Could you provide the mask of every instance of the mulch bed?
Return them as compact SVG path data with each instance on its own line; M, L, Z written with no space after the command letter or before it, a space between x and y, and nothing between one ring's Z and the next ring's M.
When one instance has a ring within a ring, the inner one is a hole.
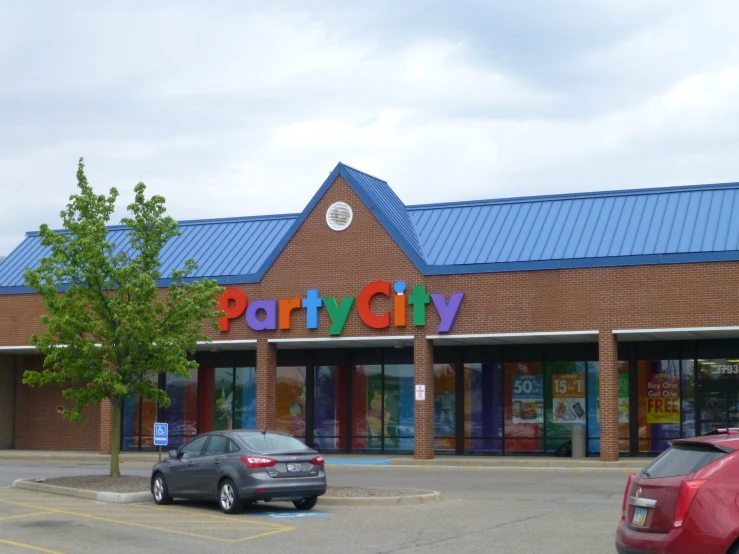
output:
M148 492L150 489L150 478L146 477L123 475L119 477L101 476L83 476L52 478L43 480L43 484L102 492L125 493Z

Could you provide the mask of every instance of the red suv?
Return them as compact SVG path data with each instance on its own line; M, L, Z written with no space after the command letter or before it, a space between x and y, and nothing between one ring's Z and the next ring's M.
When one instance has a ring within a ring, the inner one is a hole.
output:
M699 437L672 441L671 446L638 474L630 475L625 490L621 518L616 535L616 547L619 554L739 554L739 429L721 429Z

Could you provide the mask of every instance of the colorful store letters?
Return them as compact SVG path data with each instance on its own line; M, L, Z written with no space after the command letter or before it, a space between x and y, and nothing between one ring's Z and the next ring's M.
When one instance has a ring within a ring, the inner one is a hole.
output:
M245 315L247 325L254 331L275 330L290 330L292 326L292 315L294 310L305 309L307 329L317 329L319 324L319 310L324 307L331 321L329 335L338 335L342 333L354 305L362 321L368 326L375 329L406 326L409 305L412 312L412 324L417 327L426 326L426 306L432 302L440 318L438 333L450 331L465 293L454 291L448 301L442 293L427 294L425 285L414 285L411 293L406 295L406 283L400 280L393 285L386 281L375 281L365 286L358 297L346 296L340 299L333 297L320 298L318 289L309 289L304 298L285 298L277 300L256 300L249 302L246 294L239 289L227 288L219 299L219 307L226 315L219 320L220 331L230 331L230 321ZM371 308L371 302L377 295L392 298L392 310L378 313Z

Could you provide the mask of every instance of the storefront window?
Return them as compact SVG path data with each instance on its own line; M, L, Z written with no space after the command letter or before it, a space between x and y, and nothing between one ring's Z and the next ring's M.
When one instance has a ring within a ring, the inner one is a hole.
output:
M547 392L545 404L546 416L546 451L551 452L564 451L571 439L573 425L586 426L587 409L585 381L586 366L585 362L548 362L546 366L546 372Z
M169 437L167 446L176 449L193 438L197 433L197 410L198 374L196 370L191 370L189 377L181 377L168 374L166 378L166 392L170 400L170 404L166 409L166 420L168 424Z
M698 359L698 372L700 380L711 381L719 381L739 385L739 359L730 359L723 358L719 359Z
M384 428L384 450L402 450L406 451L413 450L414 424L414 366L410 364L391 364L384 366L384 381L385 407L387 422Z
M434 369L434 414L435 436L435 449L442 451L456 451L456 430L455 426L456 418L455 410L456 404L455 373L456 373L454 365L448 364L435 364Z
M500 364L495 363L489 364L471 363L464 366L464 433L465 439L464 450L468 453L484 453L501 452L503 447L503 391L500 386L501 368Z
M316 366L314 370L314 443L320 450L338 450L346 448L346 391L349 366L345 365L335 366Z
M681 417L682 421L681 425L683 437L693 437L697 435L696 424L695 378L695 374L694 369L695 365L693 360L682 360L682 376L681 380L682 392L682 402Z
M353 442L352 446L354 450L378 450L384 448L384 451L413 450L414 422L414 395L413 364L389 364L384 366L378 365L358 365L353 367L353 415Z
M301 366L277 367L276 400L276 409L277 429L301 439L305 439L306 411L306 366Z
M638 364L639 432L639 452L660 452L668 448L668 441L680 437L681 429L681 385L680 360L640 360Z
M703 434L718 428L735 428L739 426L739 359L731 358L717 358L713 359L698 359L697 376L701 381L701 392L696 403L699 408L700 412L694 419L699 421L699 427L695 434ZM683 429L690 430L689 416L694 412L683 416ZM689 411L691 407L684 394L683 404ZM689 385L690 370L686 370ZM690 395L689 400L694 396Z
M598 362L591 361L587 363L588 413L588 423L587 427L588 435L587 449L589 453L600 453L600 374ZM629 440L630 435L629 418L630 411L629 396L629 372L628 361L618 361L618 410L619 432L619 451L628 453L630 449Z
M235 372L234 417L234 428L239 429L253 429L257 427L256 416L256 367L236 367Z
M504 363L505 415L505 452L532 452L541 451L543 447L542 440L544 433L544 408L542 363Z
M233 428L233 407L234 371L232 367L226 368L221 367L214 370L214 385L213 413L214 413L212 430L229 430Z
M123 422L122 429L122 450L133 450L138 449L139 441L139 428L138 424L139 406L138 398L133 394L129 394L124 400L122 418Z
M122 416L122 450L154 449L153 440L154 423L157 417L157 408L155 402L137 397L133 395L129 395L124 401ZM158 376L154 376L149 379L154 383L158 383Z
M378 450L382 448L383 422L386 426L390 416L384 408L384 404L382 384L382 365L355 365L353 369L353 412L352 416L353 422L353 449L360 450Z

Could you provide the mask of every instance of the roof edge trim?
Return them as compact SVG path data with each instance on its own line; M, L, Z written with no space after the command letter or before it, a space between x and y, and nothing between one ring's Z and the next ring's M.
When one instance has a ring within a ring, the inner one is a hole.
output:
M460 207L468 207L517 203L546 202L550 201L580 199L590 199L610 197L696 192L712 190L739 190L739 182L694 185L688 185L634 189L626 189L603 191L580 192L560 194L542 195L501 198L479 199L462 201L416 204L406 206L409 211L417 211L421 210Z

